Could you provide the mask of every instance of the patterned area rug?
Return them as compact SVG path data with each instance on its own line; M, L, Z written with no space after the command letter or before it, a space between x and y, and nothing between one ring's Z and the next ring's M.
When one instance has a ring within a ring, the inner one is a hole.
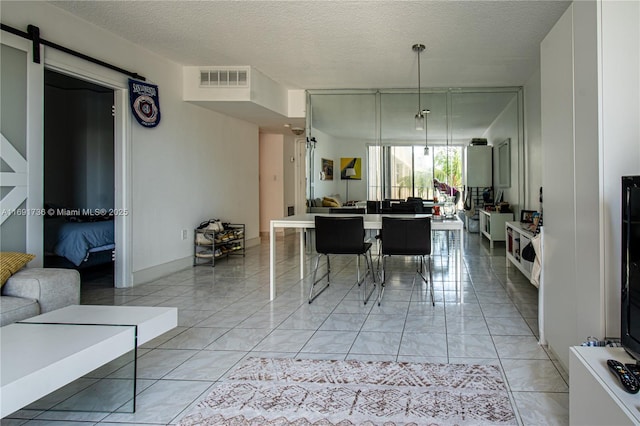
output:
M249 358L223 381L188 415L180 421L180 426L201 425L265 426L306 425L322 426L381 425L387 426L432 425L516 425L517 421L499 367L487 365L408 363Z

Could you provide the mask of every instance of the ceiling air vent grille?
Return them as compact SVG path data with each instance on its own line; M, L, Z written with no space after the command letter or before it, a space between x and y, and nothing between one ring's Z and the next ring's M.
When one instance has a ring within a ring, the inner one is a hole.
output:
M200 87L246 87L248 84L248 72L244 69L212 69L208 70L200 70Z

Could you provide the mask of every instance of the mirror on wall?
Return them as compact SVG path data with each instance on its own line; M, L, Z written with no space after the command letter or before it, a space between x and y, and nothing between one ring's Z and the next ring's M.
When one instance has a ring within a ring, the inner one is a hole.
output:
M416 131L414 118L418 107L418 95L415 90L372 90L336 91L328 90L308 91L308 135L317 141L308 152L309 169L307 198L317 199L337 193L345 201L359 201L418 196L430 199L433 195L433 180L436 176L463 191L464 148L474 138L486 138L489 145L494 145L494 188L508 180L510 184L503 188L505 198L514 208L520 203L522 189L521 165L522 145L522 99L521 88L483 88L479 89L432 89L421 92L420 105L429 109L426 130ZM340 167L344 159L359 159L361 166L359 178L347 182L341 178ZM333 173L330 179L321 173L323 165L333 164ZM497 145L509 139L509 152L503 151L503 158ZM348 187L349 200L345 199Z
M362 195L366 192L367 172L366 161L367 145L376 144L378 138L376 107L377 100L375 92L360 91L351 93L328 91L310 95L307 122L311 124L308 135L316 141L307 151L308 171L308 199L315 199L331 195L339 195L342 202L346 202L347 188L351 199L367 199ZM360 168L358 178L348 177L341 170L341 159L359 159ZM322 168L329 164L333 167L330 177Z
M510 187L511 171L510 139L508 138L501 142L497 145L498 157L497 167L498 169L497 178L497 182L495 186L504 188L505 187Z

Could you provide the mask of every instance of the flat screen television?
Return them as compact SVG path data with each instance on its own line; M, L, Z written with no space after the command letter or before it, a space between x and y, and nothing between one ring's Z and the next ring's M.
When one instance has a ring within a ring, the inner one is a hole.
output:
M621 264L621 344L630 355L638 361L640 360L640 176L622 176L622 202L621 239L622 243Z

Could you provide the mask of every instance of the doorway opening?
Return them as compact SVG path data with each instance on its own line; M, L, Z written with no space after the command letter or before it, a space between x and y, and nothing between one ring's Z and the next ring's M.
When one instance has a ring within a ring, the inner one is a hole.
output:
M115 93L113 89L49 70L45 70L44 102L44 203L46 214L44 221L44 266L79 269L84 283L97 283L103 285L114 286L115 246L115 149L114 113Z

